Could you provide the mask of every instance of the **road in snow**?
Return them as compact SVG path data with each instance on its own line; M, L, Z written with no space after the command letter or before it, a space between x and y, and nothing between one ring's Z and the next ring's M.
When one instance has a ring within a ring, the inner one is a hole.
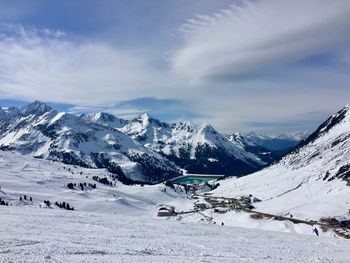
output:
M0 207L0 233L1 237L0 256L0 262L350 262L350 242L342 239L334 239L312 236L289 234L269 231L255 230L217 225L195 224L186 224L178 222L151 218L147 219L122 215L113 215L75 211L67 211L52 209L43 209L24 207Z

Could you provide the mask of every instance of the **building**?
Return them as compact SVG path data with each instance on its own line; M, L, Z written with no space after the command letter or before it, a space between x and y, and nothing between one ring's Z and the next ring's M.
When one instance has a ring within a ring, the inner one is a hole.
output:
M170 207L166 207L164 206L159 208L157 216L159 217L163 217L172 216L176 215L175 209L176 208L172 206Z

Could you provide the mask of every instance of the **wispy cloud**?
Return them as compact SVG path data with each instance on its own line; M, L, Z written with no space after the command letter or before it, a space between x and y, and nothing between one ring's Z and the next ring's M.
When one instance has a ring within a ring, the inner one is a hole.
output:
M349 48L350 38L348 32L350 21L350 5L348 0L336 0L332 1L320 0L297 0L293 1L283 0L260 0L256 1L241 1L227 9L221 11L212 16L198 16L190 20L181 27L184 34L184 45L172 55L173 68L179 73L186 76L193 81L226 79L239 78L248 75L253 78L255 73L263 71L267 68L274 67L299 60L307 56L314 55L327 51L336 52L340 49Z

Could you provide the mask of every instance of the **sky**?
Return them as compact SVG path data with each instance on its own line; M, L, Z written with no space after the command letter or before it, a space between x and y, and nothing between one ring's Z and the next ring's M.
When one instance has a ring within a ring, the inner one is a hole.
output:
M39 0L2 0L0 4L0 106L20 105L36 100L47 102L59 109L76 113L98 111L106 111L124 118L131 118L147 112L164 121L190 120L209 123L222 132L231 133L236 131L266 133L276 133L313 130L330 115L350 103L350 0L222 0L218 1L204 0L112 0L51 1Z

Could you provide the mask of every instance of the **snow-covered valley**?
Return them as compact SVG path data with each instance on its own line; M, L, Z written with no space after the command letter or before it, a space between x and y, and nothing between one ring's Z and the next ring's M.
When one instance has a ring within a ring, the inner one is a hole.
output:
M159 207L163 204L172 205L179 211L191 211L196 201L179 188L175 190L162 184L154 185L125 185L112 179L112 175L104 169L91 169L23 156L7 152L0 152L0 183L1 187L0 198L7 202L10 206L0 206L0 231L3 242L0 253L1 262L120 262L214 262L219 261L227 262L348 262L350 244L348 240L334 237L332 232L320 232L320 237L315 236L310 225L267 219L254 220L247 213L231 211L225 214L216 213L211 210L174 216L167 218L160 218L156 216ZM53 205L56 201L69 203L75 211L68 211ZM113 186L94 181L95 177L106 178L112 182ZM73 181L78 185L71 190L66 186ZM206 218L205 213L210 213L213 219L209 224ZM51 204L48 208L43 200L49 200ZM95 190L88 187L96 183ZM84 189L79 188L82 182Z
M184 262L189 261L212 262L218 261L231 262L348 262L350 244L346 237L349 228L332 221L321 221L325 218L349 222L349 135L350 111L348 105L325 122L299 146L280 161L260 171L244 177L227 178L194 187L173 184L168 182L151 185L138 184L124 185L115 174L105 167L87 167L20 154L9 150L0 152L0 200L4 205L0 205L1 235L5 243L0 252L0 259L4 262L63 262L72 261L139 262ZM156 217L160 207L175 207L175 213L166 217ZM132 140L133 144L144 151L152 150ZM237 134L233 140L244 145L243 139ZM319 237L313 231L318 228ZM29 140L25 140L24 145L28 145Z

